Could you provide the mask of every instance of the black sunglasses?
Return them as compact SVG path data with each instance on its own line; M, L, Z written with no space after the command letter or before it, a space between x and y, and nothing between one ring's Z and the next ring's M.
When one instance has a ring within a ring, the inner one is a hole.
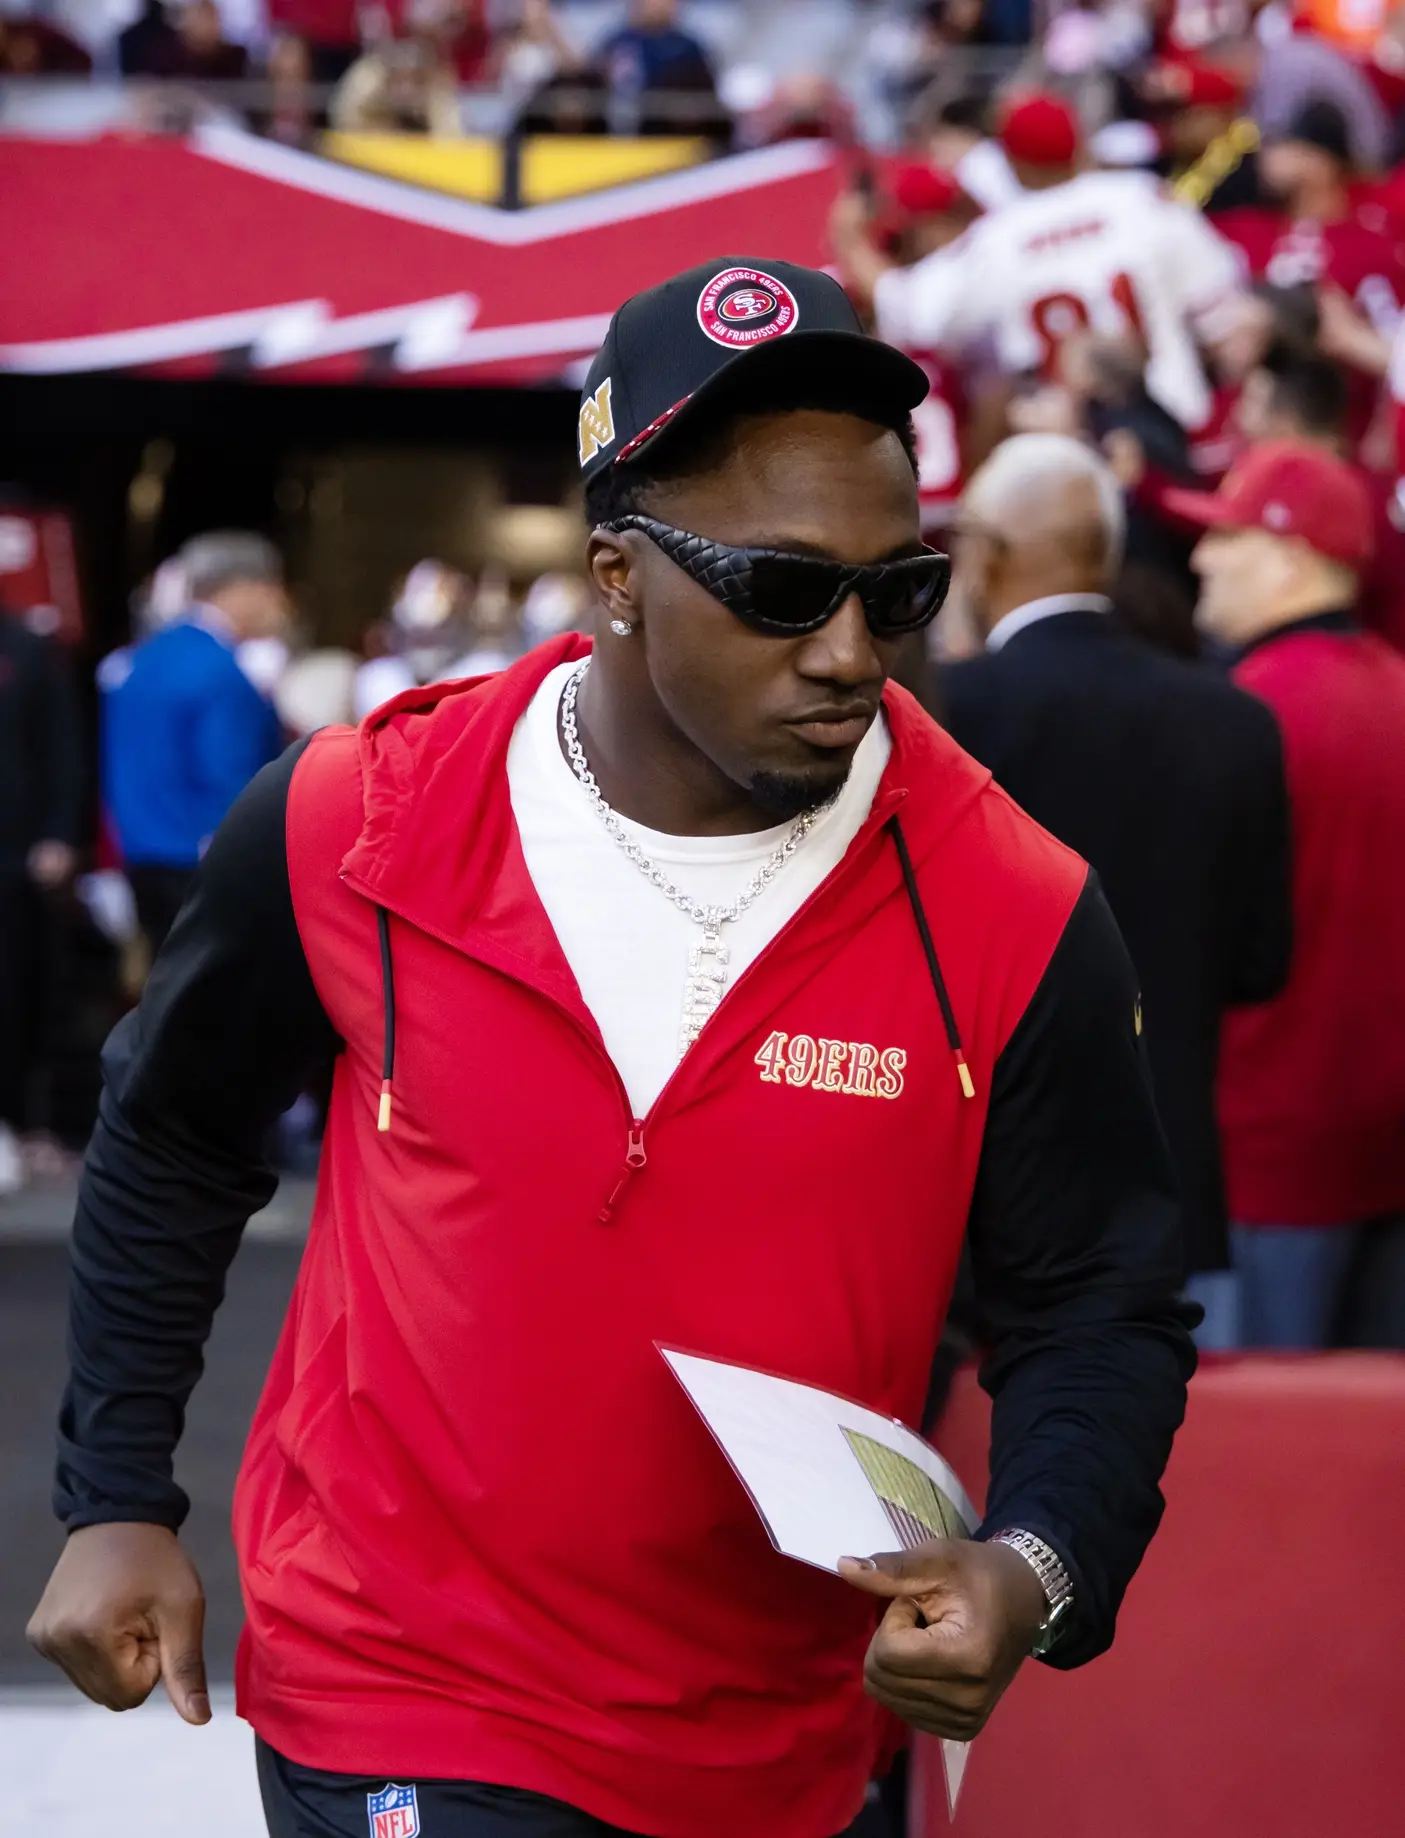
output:
M893 638L919 630L934 618L946 598L950 577L950 559L929 548L922 555L859 567L776 549L729 546L674 527L646 515L634 514L615 519L599 527L610 532L638 529L674 563L752 630L776 636L794 636L816 631L831 618L850 594L859 595L870 632L877 638Z

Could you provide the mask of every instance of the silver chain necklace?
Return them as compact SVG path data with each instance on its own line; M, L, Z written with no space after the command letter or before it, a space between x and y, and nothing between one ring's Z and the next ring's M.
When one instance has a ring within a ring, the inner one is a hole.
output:
M636 867L663 895L703 929L700 941L690 949L679 1042L680 1059L697 1039L707 1019L718 1007L726 988L731 951L721 936L721 926L739 918L774 879L821 816L831 808L839 793L820 806L802 814L770 857L735 898L724 905L706 905L676 886L630 835L601 792L580 744L575 712L578 690L588 668L588 659L570 675L561 698L560 719L568 760L606 830Z

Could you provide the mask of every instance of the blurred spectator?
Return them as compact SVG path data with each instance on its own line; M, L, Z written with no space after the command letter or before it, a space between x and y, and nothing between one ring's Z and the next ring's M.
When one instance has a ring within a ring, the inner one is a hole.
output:
M628 22L599 46L594 62L606 81L611 131L627 133L682 134L718 127L721 119L710 62L702 43L677 25L678 0L631 0ZM679 106L669 106L669 96L693 99Z
M270 26L274 31L294 36L306 45L313 80L321 85L338 83L362 53L359 0L266 0Z
M264 537L232 530L193 538L179 553L185 603L183 616L155 631L134 649L128 671L104 699L103 792L145 932L155 953L176 916L198 861L213 831L244 785L282 746L274 709L240 667L235 650L244 642L282 634L289 616L281 559Z
M1347 452L1348 387L1340 367L1331 360L1281 344L1274 347L1246 380L1238 411L1239 427L1247 442L1294 441L1341 455ZM1354 469L1371 503L1375 544L1371 563L1363 572L1357 606L1363 624L1377 631L1399 650L1405 650L1405 532L1401 528L1400 496L1394 477L1358 466Z
M537 577L528 590L521 609L521 622L524 642L529 649L569 630L586 631L590 625L591 592L582 576L551 572Z
M330 120L336 129L347 132L424 133L445 139L463 134L457 83L453 69L433 34L423 33L410 39L384 39L353 64L336 88L330 103Z
M276 710L285 729L293 738L301 738L325 726L352 723L355 718L355 689L359 666L355 654L343 649L328 647L310 651L291 662L280 678L275 695Z
M469 616L469 641L466 649L449 667L447 674L452 677L467 677L487 674L509 667L523 652L522 638L507 577L500 569L488 568L481 575L472 599Z
M1288 133L1266 144L1259 157L1259 177L1278 209L1230 211L1217 217L1217 226L1240 247L1251 273L1279 286L1333 287L1344 293L1383 336L1392 334L1405 298L1405 265L1394 237L1362 216L1351 195L1352 166L1345 116L1332 102L1311 102ZM1353 381L1348 428L1353 443L1361 442L1370 424L1377 397L1375 378L1362 371Z
M876 195L870 174L862 188L841 195L832 207L830 238L863 298L891 259L906 267L952 244L971 223L977 209L952 176L920 160L897 164L888 176L884 196ZM931 535L944 528L964 482L969 406L964 379L955 364L934 349L912 348L908 353L928 375L929 393L913 412L923 529Z
M654 89L710 87L713 74L702 43L677 25L678 0L631 0L628 22L600 45L596 56L608 72L613 86L631 88L635 93Z
M1335 105L1347 125L1348 142L1354 163L1361 168L1375 169L1387 163L1392 137L1390 119L1363 65L1332 48L1323 38L1297 31L1263 45L1260 53L1251 109L1265 139L1277 138L1290 131L1309 103L1322 102Z
M564 75L579 71L580 58L559 27L549 0L523 0L517 24L500 35L492 53L498 82L510 101L521 103Z
M84 49L60 29L39 18L17 18L0 15L0 76L11 77L87 74L92 69L92 60Z
M1245 84L1236 74L1202 60L1187 57L1161 60L1145 72L1139 87L1160 142L1153 168L1170 182L1177 199L1209 213L1261 205L1265 202L1258 171L1259 128L1247 112Z
M136 19L119 34L117 41L118 66L124 76L148 72L159 48L174 39L176 34L168 18L164 0L143 0L141 10Z
M907 41L902 48L902 65L898 80L898 94L913 95L942 74L953 52L967 45L992 42L985 32L983 0L928 0L915 9L911 17Z
M1355 1262L1397 1229L1405 1203L1405 775L1405 660L1355 622L1352 609L1372 550L1371 513L1361 482L1343 462L1320 448L1271 442L1251 449L1215 494L1182 494L1176 508L1206 530L1194 554L1203 585L1198 617L1214 637L1241 650L1234 679L1272 707L1283 735L1292 821L1295 950L1287 988L1276 1001L1226 1018L1218 1095L1245 1344L1289 1348L1324 1347L1337 1333ZM1405 1346L1405 1295L1395 1293L1383 1328L1390 1345Z
M1012 105L1002 123L1002 143L1024 194L976 221L966 239L905 271L875 263L850 244L836 251L850 284L873 299L879 334L895 344L955 354L981 341L991 342L1005 371L1049 371L1064 337L1088 330L1135 333L1148 348L1147 385L1153 397L1187 429L1203 423L1213 403L1196 339L1212 339L1239 294L1239 274L1232 250L1196 213L1167 199L1141 174L1080 171L1080 129L1072 110L1058 98L1035 94Z
M486 0L403 0L403 27L405 35L431 42L460 85L484 81L489 69L490 39L486 15Z
M1257 16L1266 0L1152 0L1150 11L1156 47L1174 52L1194 52L1246 38Z
M307 148L313 146L318 130L326 125L326 116L314 99L311 53L305 42L291 33L280 32L271 40L264 70L267 93L266 104L250 113L249 124L258 134L289 146Z
M25 1176L18 1135L32 1120L26 1110L30 1074L38 1046L43 952L41 895L71 879L76 861L82 778L77 718L63 662L53 641L36 636L0 607L0 1196L18 1190Z
M990 137L985 129L990 100L982 93L964 93L933 102L925 108L919 138L928 159L937 168L951 172L967 195L985 210L993 210L1021 196L1022 188L999 141Z
M363 664L357 674L354 695L355 718L359 719L393 696L413 687L445 679L457 673L452 668L471 643L470 582L460 571L434 559L424 559L409 570L399 588L390 611L388 651Z
M1161 501L1167 487L1200 483L1184 428L1150 396L1145 377L1146 349L1133 334L1109 335L1083 333L1061 343L1050 381L1011 400L1008 423L1013 431L1062 433L1088 441L1104 454L1125 495L1126 537L1114 595L1120 623L1157 648L1190 659L1200 651L1193 624L1195 594L1189 559L1191 544L1183 529L1165 515Z
M739 139L747 146L771 145L798 139L828 139L847 146L853 144L855 129L852 107L838 85L813 72L786 78L770 87L765 103L749 113L744 124L739 124Z
M1039 823L1087 858L1099 876L1140 976L1148 1055L1163 1123L1177 1164L1185 1213L1189 1272L1221 1273L1230 1261L1213 1092L1221 1017L1229 1003L1263 1000L1282 989L1288 968L1290 875L1282 753L1272 716L1215 675L1159 655L1119 629L1110 615L1122 539L1122 508L1116 479L1089 448L1065 436L1043 434L1006 441L971 481L955 527L953 600L983 644L986 654L942 670L938 687L949 731ZM1233 1345L1234 1325L1223 1279L1190 1284L1207 1306L1207 1344Z
M134 55L137 60L125 66L131 73L173 80L237 81L247 74L248 53L245 47L225 41L221 18L214 0L178 0L172 25L164 32L151 31L138 42Z

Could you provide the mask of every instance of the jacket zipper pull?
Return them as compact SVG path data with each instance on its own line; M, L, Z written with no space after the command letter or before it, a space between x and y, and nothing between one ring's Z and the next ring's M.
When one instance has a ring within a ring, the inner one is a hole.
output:
M610 1222L616 1201L634 1172L647 1164L647 1155L644 1144L643 1123L632 1119L628 1134L628 1143L625 1167L597 1218L597 1223L606 1224Z

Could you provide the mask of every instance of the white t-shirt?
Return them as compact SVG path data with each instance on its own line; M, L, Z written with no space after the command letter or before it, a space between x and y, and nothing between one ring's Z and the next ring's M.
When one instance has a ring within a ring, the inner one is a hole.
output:
M1149 352L1147 387L1156 400L1190 431L1204 424L1213 403L1193 334L1240 286L1240 264L1233 247L1194 210L1171 199L1149 174L1093 171L1054 187L1028 192L977 221L961 239L911 267L883 275L875 295L879 334L899 347L956 350L993 337L1001 366L1013 372L1043 367L1063 338L1086 327L1105 332L1139 329Z
M644 1118L678 1062L688 957L702 930L640 872L608 832L561 751L557 725L561 695L575 664L568 662L550 672L517 724L506 756L510 795L528 869L581 992L624 1083L636 1117ZM859 747L840 796L748 910L721 930L730 952L727 990L836 867L867 817L892 748L881 714ZM620 817L632 837L681 890L709 904L724 904L739 894L787 835L790 824L734 837L682 837L658 833Z

